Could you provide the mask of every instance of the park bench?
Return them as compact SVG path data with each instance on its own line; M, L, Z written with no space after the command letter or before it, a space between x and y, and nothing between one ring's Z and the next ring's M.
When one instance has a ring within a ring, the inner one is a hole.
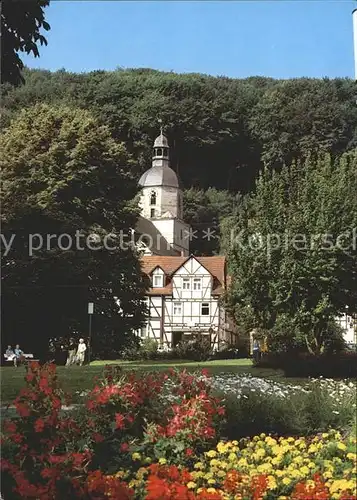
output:
M34 359L34 355L31 353L24 353L22 357L23 358L21 362L22 363L26 363L30 361L39 361L38 359ZM15 356L14 355L7 357L5 353L4 356L5 367L6 366L11 364L12 365L13 365Z

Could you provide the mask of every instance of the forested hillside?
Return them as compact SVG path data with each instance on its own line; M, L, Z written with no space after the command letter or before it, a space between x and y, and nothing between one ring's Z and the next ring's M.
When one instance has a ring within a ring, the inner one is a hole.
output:
M69 73L63 70L53 73L41 70L25 70L24 75L26 84L17 88L3 85L1 110L4 126L22 108L38 102L71 104L89 110L108 126L116 139L123 141L136 160L138 175L147 168L150 162L152 141L158 131L158 119L162 119L172 147L172 162L187 188L194 187L206 190L210 187L244 193L252 189L256 175L263 161L272 165L289 164L294 157L304 157L311 151L330 152L337 155L357 146L357 120L356 91L354 81L346 79L323 80L300 78L286 81L260 77L241 79L219 78L196 74L165 73L149 69L118 70L112 72L100 71L84 74Z

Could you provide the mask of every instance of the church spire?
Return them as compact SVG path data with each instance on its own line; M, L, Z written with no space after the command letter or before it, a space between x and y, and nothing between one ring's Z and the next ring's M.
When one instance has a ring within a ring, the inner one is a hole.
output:
M166 136L164 136L163 131L162 120L159 120L160 126L160 135L155 139L153 147L153 166L156 165L156 166L160 165L169 167L169 145Z

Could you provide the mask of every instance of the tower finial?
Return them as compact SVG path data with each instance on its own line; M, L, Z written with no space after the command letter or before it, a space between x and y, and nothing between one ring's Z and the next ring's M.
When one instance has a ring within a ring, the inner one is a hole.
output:
M162 120L160 117L158 120L158 122L160 126L160 134L163 135L163 131Z

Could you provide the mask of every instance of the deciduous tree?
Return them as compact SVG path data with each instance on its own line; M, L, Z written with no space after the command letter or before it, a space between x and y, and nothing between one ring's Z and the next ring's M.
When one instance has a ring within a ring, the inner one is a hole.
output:
M230 253L230 265L232 276L232 286L227 300L238 322L243 318L249 322L251 328L260 327L269 330L274 326L279 315L285 314L303 334L307 346L310 351L318 353L324 350L328 323L348 306L351 312L357 312L357 262L356 239L357 217L357 150L334 160L328 155L308 159L302 164L294 163L278 172L266 169L257 182L255 194L251 195L243 212L237 217L233 231L235 240Z
M69 335L75 331L85 337L87 333L87 301L94 301L95 308L93 345L97 351L105 349L113 352L119 348L125 337L141 324L143 307L141 301L144 289L136 256L127 244L129 240L120 241L120 233L125 239L135 224L137 213L129 202L137 192L136 180L133 175L129 157L123 144L113 139L108 128L95 118L88 111L64 106L52 106L40 104L23 111L0 136L0 152L3 186L2 227L5 240L13 244L3 260L4 336L10 340L24 342L30 349L33 343L44 345L47 338ZM117 239L108 236L116 233Z

